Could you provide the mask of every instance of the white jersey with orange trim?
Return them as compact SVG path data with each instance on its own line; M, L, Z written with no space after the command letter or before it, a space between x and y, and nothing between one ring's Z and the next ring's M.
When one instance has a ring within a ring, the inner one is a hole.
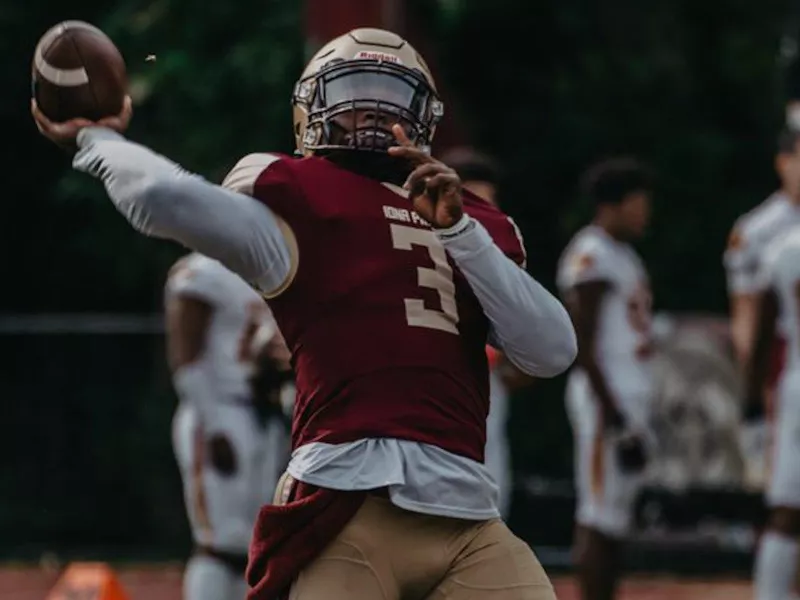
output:
M191 254L177 263L171 273L166 286L166 297L190 297L209 304L213 309L202 354L193 366L205 372L216 403L213 411L206 410L190 397L182 397L173 422L173 443L183 480L187 511L195 542L213 550L246 555L259 508L272 499L275 486L288 460L289 444L287 429L280 415L265 421L259 418L255 409L248 379L254 370L255 340L271 338L278 331L264 300L239 277L214 260L199 254ZM210 458L210 440L219 435L226 437L233 451L235 470L231 473L225 473L216 468Z
M759 268L756 284L762 289L774 292L778 301L779 319L783 326L783 334L787 343L787 353L786 362L778 382L772 445L773 450L766 497L768 505L800 508L800 437L797 433L800 429L800 341L800 225L796 225L783 233L764 248Z
M759 275L761 262L765 249L778 237L800 223L800 206L793 203L785 193L779 191L774 193L763 202L737 219L731 231L723 258L726 271L728 289L731 294L751 294L760 292L762 288Z
M651 340L651 300L648 277L642 261L630 245L616 240L600 227L591 224L578 232L563 253L558 267L558 286L567 298L579 284L606 281L610 287L603 298L598 319L594 355L614 399L630 426L646 433L653 393L653 382L649 357ZM575 484L577 493L576 520L580 525L596 530L610 537L623 537L631 526L635 499L643 480L640 475L625 472L618 463L615 440L606 434L599 402L584 369L575 366L569 375L566 392L566 404L575 443Z
M780 319L786 326L784 331L787 343L787 355L783 374L784 378L796 378L800 382L800 224L797 224L765 247L757 280L759 287L773 290L778 299Z
M595 356L613 396L620 404L620 408L628 417L638 421L646 416L647 406L641 403L650 398L653 384L650 356L651 346L651 310L652 300L647 272L640 258L631 245L615 240L599 226L589 225L578 232L567 247L559 261L557 283L563 295L567 297L577 285L594 281L606 281L610 286L602 304L597 326Z
M165 291L167 300L172 297L190 297L208 304L214 309L207 335L205 349L198 362L209 372L222 402L236 402L238 398L249 401L250 391L248 381L253 369L256 349L254 343L258 338L270 338L277 329L266 302L252 287L217 261L200 254L192 253L176 263L169 275Z

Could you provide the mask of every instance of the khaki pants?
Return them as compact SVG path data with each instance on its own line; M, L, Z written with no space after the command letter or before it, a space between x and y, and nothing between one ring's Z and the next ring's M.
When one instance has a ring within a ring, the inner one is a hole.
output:
M556 600L549 578L526 543L515 537L500 519L478 522L424 515L399 509L383 497L369 496L355 516L328 548L300 574L291 591L289 600Z

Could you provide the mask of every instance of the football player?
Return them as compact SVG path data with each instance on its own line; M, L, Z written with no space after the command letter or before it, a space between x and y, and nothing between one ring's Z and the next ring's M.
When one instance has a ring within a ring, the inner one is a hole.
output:
M245 571L249 544L259 508L273 496L276 484L289 459L289 442L280 407L280 393L291 393L288 353L264 300L244 281L215 260L195 253L180 259L170 272L165 290L168 359L180 403L173 421L173 444L184 485L184 496L196 550L184 575L184 600L223 600L246 597Z
M614 597L618 573L619 544L628 532L645 462L644 440L648 430L649 405L652 399L651 350L651 295L647 270L630 243L642 235L649 221L651 188L651 177L647 169L633 159L619 158L602 162L589 169L584 180L584 191L596 208L593 222L579 231L569 243L559 262L557 280L576 327L580 347L578 360L568 379L566 401L575 441L575 467L577 498L575 553L584 600L609 600Z
M743 366L748 363L755 327L758 317L758 300L761 291L758 286L759 263L765 247L776 238L800 222L800 130L787 129L779 134L775 166L782 186L763 202L737 220L730 233L724 257L730 301L732 339L738 360ZM773 346L770 370L764 385L771 391L780 372L784 351L780 329Z
M102 179L114 204L142 233L177 241L220 260L264 294L292 353L297 392L292 431L293 455L272 504L262 508L254 532L247 573L250 599L272 599L289 591L298 600L420 597L457 599L473 597L477 588L486 599L553 599L552 585L528 546L513 535L499 518L496 489L483 463L489 392L485 345L489 339L526 373L548 378L566 370L577 353L575 332L563 305L523 270L524 250L517 229L504 213L464 189L454 171L430 156L429 147L443 110L429 70L417 52L399 36L379 29L356 29L328 43L313 56L293 91L297 159L273 154L250 154L236 165L219 188L119 134L128 122L130 110L100 123L49 123L33 104L36 121L46 136L59 143L78 142L73 166Z
M800 466L800 407L797 402L800 391L800 307L798 292L800 285L800 226L796 225L766 246L760 257L758 274L753 283L762 291L756 298L759 308L746 383L746 412L753 414L759 412L770 369L771 350L778 323L786 341L786 363L775 388L773 441L766 499L770 512L766 528L760 540L755 565L755 600L782 600L795 597L795 578L800 552Z
M511 456L507 430L509 407L509 395L514 391L531 383L532 379L520 371L500 352L491 346L487 346L490 371L490 406L487 424L485 463L499 490L499 508L502 518L507 519L510 512L513 489L513 476ZM499 180L499 170L495 162L489 157L468 147L455 147L441 156L443 162L456 171L462 182L464 188L495 206L499 206L497 198L497 192Z

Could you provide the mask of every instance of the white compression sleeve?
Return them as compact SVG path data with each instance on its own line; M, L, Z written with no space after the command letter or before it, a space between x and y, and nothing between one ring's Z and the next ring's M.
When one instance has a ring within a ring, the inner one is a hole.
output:
M465 215L461 221L448 230L436 230L437 235L471 286L492 326L493 336L513 363L527 374L545 377L554 376L566 370L573 362L577 353L576 335L570 317L560 301L503 253L480 223Z
M265 292L272 292L284 283L291 269L290 251L274 216L268 208L251 197L220 187L184 170L172 161L105 128L90 127L82 130L78 137L79 150L73 161L73 167L101 179L113 203L135 229L149 236L171 239L217 260Z

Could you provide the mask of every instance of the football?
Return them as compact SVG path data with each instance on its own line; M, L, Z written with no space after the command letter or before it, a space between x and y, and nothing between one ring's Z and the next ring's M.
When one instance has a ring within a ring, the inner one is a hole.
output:
M127 75L123 57L109 37L94 25L80 21L64 21L49 29L40 39L35 49L32 67L33 96L42 112L50 121L61 122L80 117L95 121L105 117L118 115L122 108L127 89Z

